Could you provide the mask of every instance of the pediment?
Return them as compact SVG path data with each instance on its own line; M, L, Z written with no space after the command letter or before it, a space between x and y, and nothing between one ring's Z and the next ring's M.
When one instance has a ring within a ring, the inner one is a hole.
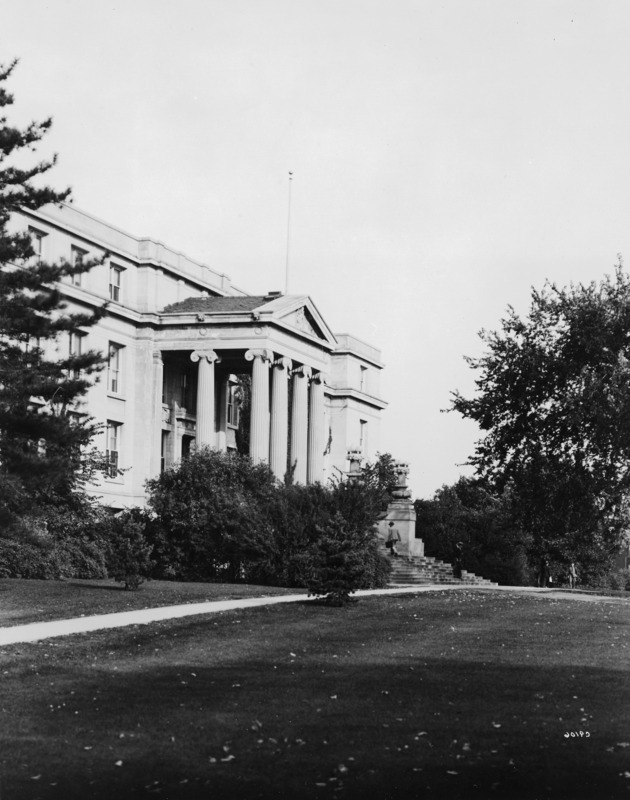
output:
M319 329L312 315L305 306L303 306L280 318L284 323L317 337L318 338L324 339L321 329Z
M305 295L280 296L258 308L261 312L271 314L274 320L278 323L308 336L316 338L329 345L336 345L335 337L313 302L309 296Z

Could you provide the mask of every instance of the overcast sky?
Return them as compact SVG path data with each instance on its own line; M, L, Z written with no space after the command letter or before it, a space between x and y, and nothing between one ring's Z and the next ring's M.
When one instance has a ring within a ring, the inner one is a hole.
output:
M390 405L384 416L380 449L410 462L413 493L424 498L458 477L478 435L474 424L445 413L451 390L473 391L473 376L462 356L480 354L479 329L496 329L509 303L526 312L532 285L595 281L612 270L618 251L630 258L630 71L628 60L630 5L626 0L230 0L4 0L0 33L0 59L22 59L9 85L17 99L10 118L21 121L53 115L55 124L40 153L58 151L60 159L50 181L57 187L72 185L75 205L135 235L153 237L231 276L235 285L251 293L284 289L287 228L288 171L293 171L289 292L310 294L334 331L352 333L383 350L383 394Z

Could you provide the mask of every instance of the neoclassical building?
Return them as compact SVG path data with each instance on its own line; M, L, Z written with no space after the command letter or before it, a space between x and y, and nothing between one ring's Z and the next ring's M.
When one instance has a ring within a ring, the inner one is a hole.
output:
M254 460L267 462L280 481L290 469L296 482L325 482L336 470L347 471L347 450L358 447L367 459L373 458L379 448L379 419L386 404L380 396L381 355L377 349L349 334L333 334L311 297L271 291L264 295L249 295L235 287L227 276L195 261L157 241L131 236L69 205L22 212L10 222L15 229L29 229L39 258L51 261L64 258L75 263L96 257L102 262L86 273L72 275L62 287L69 305L83 310L108 304L105 316L94 326L55 345L67 353L96 348L107 355L107 367L87 395L82 409L102 424L101 441L95 443L109 454L111 473L96 490L107 504L117 509L145 502L145 481L187 455L193 447L208 446L225 450L245 446Z

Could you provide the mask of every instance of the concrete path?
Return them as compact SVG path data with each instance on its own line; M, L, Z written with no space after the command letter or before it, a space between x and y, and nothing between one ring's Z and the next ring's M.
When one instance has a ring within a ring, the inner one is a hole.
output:
M307 594L295 594L197 603L162 607L35 623L0 628L0 646L37 641L54 637L141 624L147 624L163 620L210 614L225 611L310 600ZM354 596L388 595L460 590L489 591L508 591L520 593L551 595L563 599L592 600L609 600L614 601L619 598L577 594L533 587L484 587L472 585L447 585L433 584L419 586L399 587L387 589L357 591Z

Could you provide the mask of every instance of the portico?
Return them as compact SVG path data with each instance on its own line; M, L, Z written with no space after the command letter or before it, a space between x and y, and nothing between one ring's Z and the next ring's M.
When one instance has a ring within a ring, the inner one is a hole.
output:
M231 387L237 382L236 375L248 375L251 381L249 416L249 455L255 463L267 462L278 479L283 481L288 469L297 483L324 481L324 453L327 441L325 400L326 368L336 341L308 297L267 296L251 298L198 298L173 305L164 310L156 343L160 348L154 352L155 386L160 395L160 455L163 459L165 435L173 438L170 461L179 460L183 451L176 438L182 439L184 429L194 434L196 446L226 450L236 446L229 416ZM195 389L194 413L175 398L164 377L164 361L173 365L170 372L180 372L180 384L188 381ZM184 369L186 357L193 366L192 374Z

